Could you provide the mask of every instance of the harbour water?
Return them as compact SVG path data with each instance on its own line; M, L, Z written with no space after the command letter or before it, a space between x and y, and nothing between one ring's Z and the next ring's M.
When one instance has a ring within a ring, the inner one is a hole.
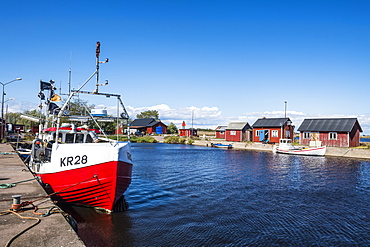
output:
M132 183L125 195L129 207L129 211L110 214L99 213L87 208L73 207L73 214L78 223L78 233L87 246L280 246L370 246L370 215L369 211L370 199L370 161L366 160L325 157L314 157L296 156L244 150L231 150L185 145L163 144L133 144L132 152L134 160L133 177Z

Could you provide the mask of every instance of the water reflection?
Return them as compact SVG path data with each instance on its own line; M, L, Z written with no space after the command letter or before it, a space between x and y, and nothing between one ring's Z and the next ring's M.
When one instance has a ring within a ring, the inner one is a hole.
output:
M368 207L370 200L370 162L361 160L326 157L308 157L239 150L225 150L185 145L151 144L133 144L134 167L132 184L126 194L126 199L130 207L129 211L110 215L86 214L79 224L82 238L88 240L90 246L118 246L209 246L240 245L272 246L279 245L299 246L304 245L335 246L369 245L368 230L370 226ZM102 245L93 245L93 238L98 242ZM95 226L100 230L92 230Z

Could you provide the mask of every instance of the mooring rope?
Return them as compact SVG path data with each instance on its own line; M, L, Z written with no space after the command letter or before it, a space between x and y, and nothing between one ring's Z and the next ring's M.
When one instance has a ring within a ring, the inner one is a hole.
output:
M16 184L25 182L34 180L37 179L35 180L39 179L35 177L35 178L30 179L16 182L12 183L8 183L0 184L0 189L5 189L9 188L17 186L16 185Z
M20 211L25 207L29 205L32 205L34 210L33 209L33 214L39 215L43 217L49 216L50 215L55 212L62 213L63 215L63 211L57 210L56 211L55 206L51 207L46 213L40 213L36 212L39 208L33 204L35 202L51 196L78 185L82 183L97 177L97 175L94 175L94 176L60 190L37 199L32 201L25 201L18 205L12 205L17 207L15 208L1 212L0 211L0 216L2 215L6 215L11 213L16 215L23 219L29 219L38 220L35 223L23 230L14 236L6 243L5 247L9 247L14 240L25 232L32 228L41 222L41 219L40 219L33 217L28 217L22 216L18 213L16 213L16 211ZM13 183L14 184L33 180L38 178L34 178L32 179L26 180Z
M25 232L32 228L41 222L41 219L40 219L33 217L26 217L19 214L13 211L9 210L2 212L5 213L0 215L3 215L11 213L14 214L23 219L30 219L38 221L36 222L30 226L26 228L14 236L6 243L5 247L9 247L14 240Z

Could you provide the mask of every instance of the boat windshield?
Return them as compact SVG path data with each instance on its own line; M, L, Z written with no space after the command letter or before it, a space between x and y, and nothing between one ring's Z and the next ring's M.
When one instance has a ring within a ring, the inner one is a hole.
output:
M280 143L285 144L291 144L292 142L292 140L290 139L282 139L281 138Z

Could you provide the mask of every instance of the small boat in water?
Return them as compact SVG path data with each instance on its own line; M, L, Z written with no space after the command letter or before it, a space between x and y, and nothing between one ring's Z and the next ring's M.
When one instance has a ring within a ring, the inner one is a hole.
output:
M292 145L292 140L290 139L280 139L279 145L274 145L273 148L273 152L276 153L288 154L299 155L324 156L326 152L326 146L321 146L321 142L319 141L311 141L309 147L296 147Z
M123 194L131 183L132 169L131 147L130 142L124 142L108 139L97 122L114 121L119 125L128 124L128 115L119 95L98 92L98 86L106 84L98 84L98 76L97 77L96 89L92 92L80 91L93 76L98 74L99 64L105 62L99 62L100 45L98 41L96 52L96 72L76 90L72 90L62 107L58 107L53 101L55 88L52 82L40 82L40 106L45 105L44 119L36 119L39 123L39 132L32 145L29 167L44 188L51 196L53 200L80 205L89 206L109 212L125 210L126 206ZM118 108L116 117L94 116L82 116L89 119L84 122L99 127L99 130L91 129L86 125L78 128L75 123L60 123L64 120L73 121L68 114L67 107L73 96L80 96L80 94L88 94L117 99L117 108L120 103L123 112L119 114ZM100 129L106 138L97 137ZM47 97L43 94L44 90L49 93ZM25 116L26 119L32 120L32 116Z
M211 143L212 148L213 147L222 148L231 149L232 147L232 145L230 144L214 143Z

